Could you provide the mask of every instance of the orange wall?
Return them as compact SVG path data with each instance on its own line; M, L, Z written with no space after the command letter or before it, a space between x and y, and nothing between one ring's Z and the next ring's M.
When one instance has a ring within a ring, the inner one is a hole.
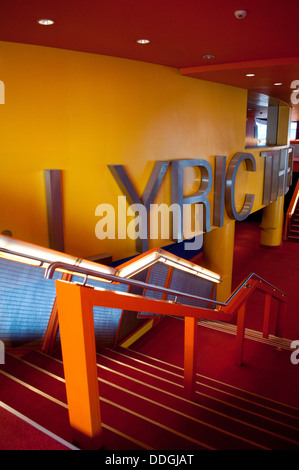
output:
M103 252L113 253L114 260L135 253L135 240L99 240L95 235L96 218L95 209L101 203L117 204L117 197L122 194L108 169L107 164L123 164L139 195L143 192L156 160L199 158L207 159L214 168L215 155L226 155L229 160L236 152L244 151L245 138L247 94L245 90L181 76L178 70L130 60L28 45L0 42L0 78L6 85L5 105L0 106L1 138L0 213L0 231L11 230L16 238L48 246L45 185L43 171L50 168L62 170L65 251L84 258ZM237 206L242 206L244 192L256 192L254 211L261 207L263 172L263 162L256 150L257 174L239 171ZM155 202L170 202L170 174L168 170ZM185 192L193 192L195 185L190 172L190 181L186 180ZM163 246L168 242L160 239L153 244Z

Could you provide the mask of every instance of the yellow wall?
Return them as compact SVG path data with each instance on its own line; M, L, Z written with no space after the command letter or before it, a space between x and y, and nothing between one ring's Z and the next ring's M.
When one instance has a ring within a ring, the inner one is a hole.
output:
M11 230L16 238L48 246L44 169L61 169L63 180L63 204L65 232L65 251L84 258L101 252L111 252L116 260L135 252L134 240L98 240L95 235L95 208L101 203L117 204L117 197L122 194L108 169L107 164L120 164L124 165L140 196L143 191L156 161L190 158L208 159L214 169L214 155L226 155L229 161L236 152L244 151L247 95L245 90L181 76L178 70L140 62L104 56L34 46L0 42L0 78L6 86L6 103L0 107L1 141L0 206L0 231ZM263 163L258 151L253 151L257 161L257 174L239 171L237 184L240 194L236 203L242 205L244 192L256 192L254 210L261 208L263 177ZM155 202L170 202L170 173L169 169ZM160 247L168 243L164 240L160 240Z

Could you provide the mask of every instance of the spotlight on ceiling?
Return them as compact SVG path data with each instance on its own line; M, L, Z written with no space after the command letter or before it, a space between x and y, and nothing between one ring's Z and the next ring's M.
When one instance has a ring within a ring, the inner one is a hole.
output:
M54 24L54 21L50 19L40 19L36 22L38 22L38 24L43 25L50 25Z
M246 76L249 77L253 77L256 75L252 73L247 73Z
M208 59L208 60L216 58L215 57L215 56L211 54L207 54L203 56L203 59Z
M247 13L247 11L245 10L236 10L234 13L235 17L238 19L242 19L246 17Z
M281 82L278 82L274 83L274 86L280 86L283 84Z
M137 43L140 44L149 44L150 42L150 40L146 39L141 39L137 40Z

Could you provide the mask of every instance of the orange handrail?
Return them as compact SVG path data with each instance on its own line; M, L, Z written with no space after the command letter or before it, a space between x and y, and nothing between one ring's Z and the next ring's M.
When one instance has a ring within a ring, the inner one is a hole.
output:
M198 319L206 319L222 321L231 321L237 314L236 357L236 363L241 365L243 360L243 349L245 326L246 303L256 289L265 293L263 337L268 337L269 331L270 309L272 296L278 300L280 306L276 326L276 333L281 334L284 315L286 311L286 295L253 272L234 292L226 302L212 301L217 306L215 309L193 306L181 303L155 299L125 292L93 288L85 285L79 285L56 279L56 290L61 342L70 422L74 441L87 450L101 447L102 443L100 407L96 358L95 338L93 320L93 306L99 306L134 311L140 311L155 314L185 317L184 364L184 386L185 394L188 399L195 399L195 382L196 372ZM145 289L156 290L173 295L172 290L144 284ZM51 277L55 268L66 269L66 266L57 263L47 271L47 276ZM145 284L130 279L118 278L117 282ZM211 301L179 292L179 296ZM80 268L71 266L69 271L82 272ZM114 276L107 275L115 283Z
M296 186L285 217L284 232L284 237L283 235L284 240L287 240L288 230L289 232L290 226L290 222L295 209L299 198L299 178L296 185Z

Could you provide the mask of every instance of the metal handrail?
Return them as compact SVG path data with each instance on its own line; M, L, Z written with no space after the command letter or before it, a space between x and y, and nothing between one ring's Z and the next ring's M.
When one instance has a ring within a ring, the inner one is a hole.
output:
M253 277L255 277L259 279L262 282L266 284L270 287L276 292L280 293L283 297L286 297L286 293L285 293L267 281L260 276L255 273L251 273L243 282L237 289L237 290L233 292L232 296L226 301L226 305L230 302L235 295L239 292L242 287L246 286L247 282Z
M284 231L284 240L287 240L288 231L290 227L290 224L291 218L295 208L295 204L298 197L299 189L299 179L298 179L288 208L285 216Z
M222 321L230 321L237 310L236 353L236 364L240 366L243 362L243 348L245 333L245 307L247 299L254 290L259 288L258 281L248 282L255 274L251 273L226 302L215 301L135 280L106 273L92 273L86 268L70 265L66 263L57 262L51 264L47 269L45 275L46 279L52 279L56 269L83 274L85 278L82 286L86 284L88 275L102 280L129 285L159 292L207 302L211 304L226 306L243 288L247 289L239 294L240 302L234 302L232 312L184 305L175 302L159 301L123 292L110 292L106 289L79 288L74 284L66 283L58 279L56 287L57 297L57 313L59 310L59 323L61 330L61 348L63 357L69 419L75 440L94 448L99 447L98 440L101 435L101 422L100 401L98 391L98 377L96 365L96 343L89 340L94 321L92 307L99 306L132 311L139 310L160 315L165 315L184 317L184 380L183 384L184 398L189 401L194 400L196 379L198 319L203 318ZM271 293L264 287L266 294L263 329L263 337L268 337L269 329ZM84 391L78 401L78 383L84 383ZM282 312L278 311L278 318L284 314L286 304L279 299ZM270 283L257 276L260 281L264 281L267 285L276 290ZM277 322L277 326L281 327L281 322ZM70 327L73 320L75 327ZM89 422L93 424L92 429ZM74 343L76 347L74 353ZM77 360L79 355L81 359Z
M101 273L96 274L86 269L77 266L69 265L67 263L55 262L50 264L46 270L45 275L45 279L52 279L54 273L56 269L60 269L65 270L70 272L74 272L84 274L86 278L82 285L85 285L87 280L88 274L94 278L102 279L113 282L120 283L148 290L156 291L161 293L165 293L169 295L173 295L176 297L180 296L194 300L207 302L220 305L226 305L225 303L214 300L213 299L196 296L178 291L146 283L141 281L137 281L132 279L124 278L106 273Z
M286 297L285 293L255 273L251 273L224 303L213 299L201 297L162 287L131 279L123 278L107 273L97 274L84 268L78 266L68 265L67 263L55 262L49 265L45 273L45 278L52 279L56 269L62 269L71 272L81 273L85 275L84 285L86 284L88 275L101 279L104 279L108 281L120 283L144 289L158 292L178 297L182 297L198 301L202 301L221 306L227 306L240 291L244 287L245 287L250 279L254 276L280 294L284 297Z

